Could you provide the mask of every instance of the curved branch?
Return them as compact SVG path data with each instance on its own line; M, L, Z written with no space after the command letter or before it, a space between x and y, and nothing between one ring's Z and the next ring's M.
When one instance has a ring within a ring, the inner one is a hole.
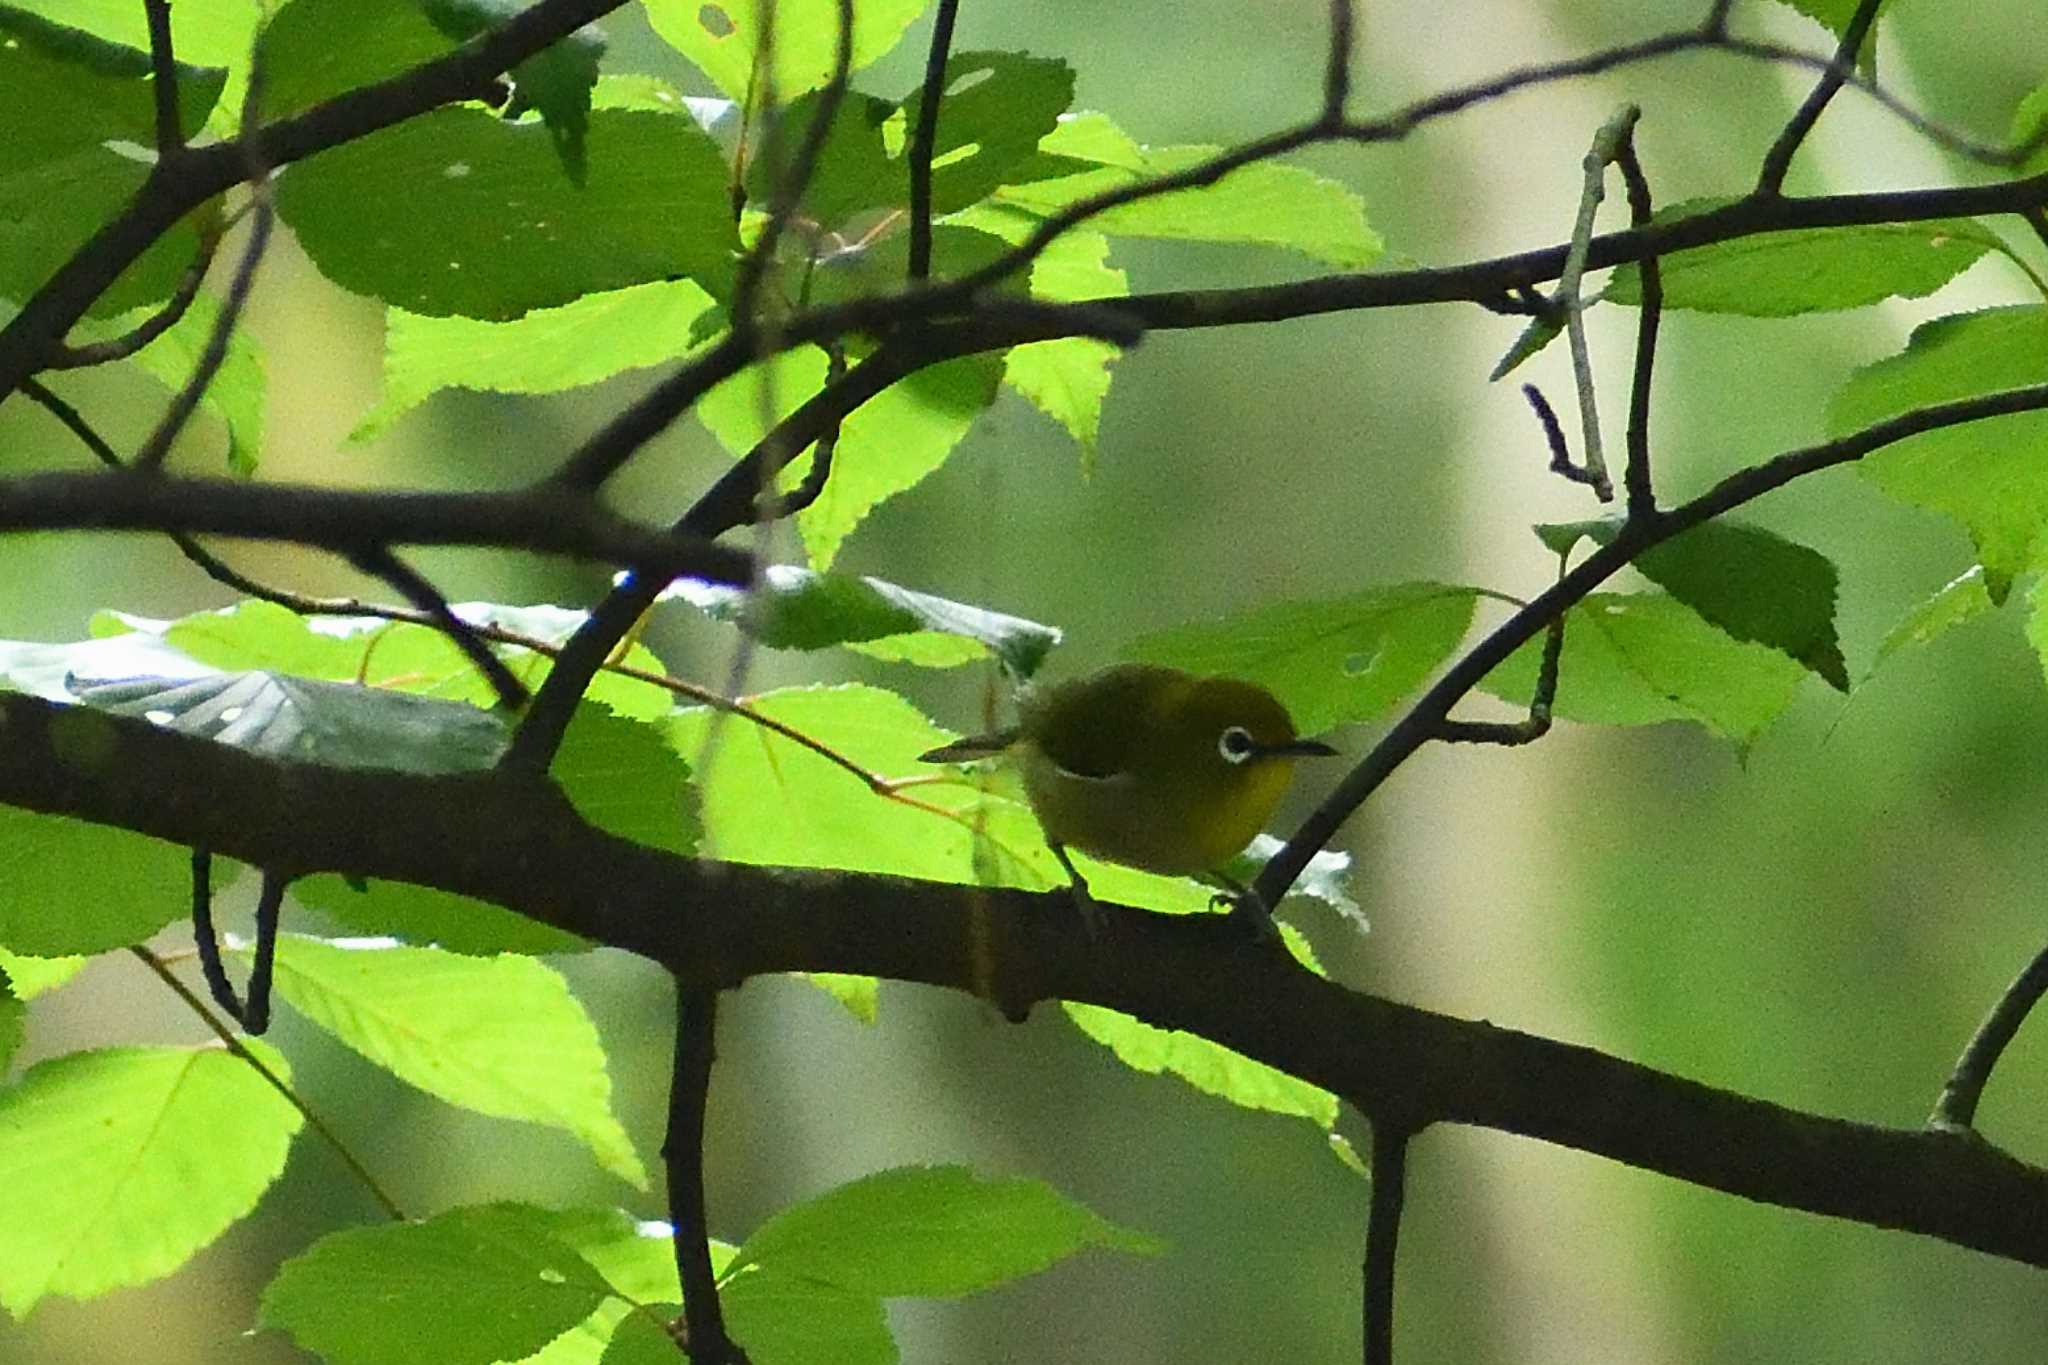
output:
M126 718L94 715L103 743L76 744L76 710L13 693L0 696L0 802L208 847L245 862L407 881L477 897L665 965L687 986L713 989L765 972L853 971L986 993L1017 1001L1067 999L1104 1004L1162 1026L1195 1032L1342 1095L1364 1111L1484 1126L1561 1144L1750 1199L1926 1235L2029 1264L2048 1266L2048 1174L1974 1138L1920 1129L1888 1129L1785 1108L1572 1045L1356 993L1301 969L1283 949L1251 941L1226 916L1165 916L1105 906L1114 930L1093 941L1073 931L1064 892L1037 893L835 872L796 872L701 862L619 839L588 826L544 777L505 771L434 778L286 764Z

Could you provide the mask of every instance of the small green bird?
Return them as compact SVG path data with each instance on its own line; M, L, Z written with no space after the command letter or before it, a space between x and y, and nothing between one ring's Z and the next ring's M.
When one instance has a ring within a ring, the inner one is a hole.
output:
M1288 787L1296 758L1335 755L1326 743L1299 738L1285 707L1265 688L1238 679L1196 676L1160 665L1126 663L1020 694L1018 725L992 734L964 738L921 755L926 763L960 762L1007 754L1018 761L1029 802L1086 911L1088 888L1065 851L1071 847L1113 862L1168 875L1200 875L1234 887L1217 872L1260 832Z

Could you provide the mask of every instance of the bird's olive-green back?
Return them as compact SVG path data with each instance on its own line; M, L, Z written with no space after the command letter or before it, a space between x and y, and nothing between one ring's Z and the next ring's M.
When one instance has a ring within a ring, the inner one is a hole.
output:
M1125 664L1029 694L1021 703L1025 780L1032 804L1050 839L1118 862L1176 875L1212 870L1237 854L1263 826L1287 785L1293 764L1290 757L1257 755L1233 763L1220 748L1226 731L1241 727L1256 746L1284 745L1296 737L1286 710L1263 688L1234 680L1196 677L1155 665Z

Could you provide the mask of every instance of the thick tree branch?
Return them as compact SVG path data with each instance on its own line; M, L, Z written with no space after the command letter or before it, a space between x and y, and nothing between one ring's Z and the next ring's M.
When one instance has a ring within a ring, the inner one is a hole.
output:
M61 529L204 534L312 545L349 555L389 544L502 547L629 567L669 578L685 574L725 582L749 582L752 562L747 554L691 535L648 528L616 515L591 501L550 492L462 493L379 491L167 477L124 470L90 474L52 473L0 481L0 532Z
M1596 1051L1360 995L1300 969L1282 949L1251 941L1225 916L1163 916L1105 906L1114 930L1094 941L1074 932L1065 896L840 873L805 873L699 862L624 841L586 826L555 787L540 776L508 771L437 778L286 764L133 720L54 705L26 695L0 696L0 803L120 826L257 864L411 881L481 898L663 964L691 988L717 988L763 973L810 969L867 973L1026 1000L1068 999L1098 1003L1210 1038L1338 1093L1367 1113L1485 1126L1554 1142L1754 1200L1916 1232L2018 1261L2048 1267L2048 1174L1975 1139L1935 1131L1886 1129L1793 1110L1653 1070Z

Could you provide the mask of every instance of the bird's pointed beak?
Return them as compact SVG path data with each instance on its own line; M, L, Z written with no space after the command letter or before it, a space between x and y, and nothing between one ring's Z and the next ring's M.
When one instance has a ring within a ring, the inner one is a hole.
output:
M1338 756L1338 751L1326 743L1311 739L1298 739L1287 743L1260 747L1261 756L1284 757Z

